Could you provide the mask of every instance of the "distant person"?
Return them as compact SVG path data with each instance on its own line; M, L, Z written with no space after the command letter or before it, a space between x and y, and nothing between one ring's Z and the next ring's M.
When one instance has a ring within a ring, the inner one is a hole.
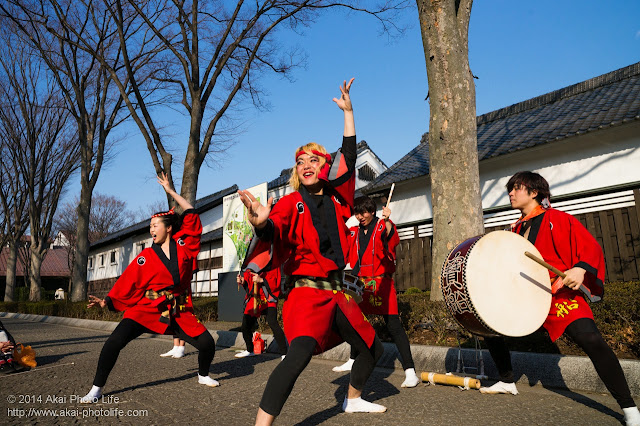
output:
M105 343L101 352L92 388L81 402L88 403L96 401L100 398L104 386L121 350L132 340L144 333L173 334L186 341L198 349L198 383L213 387L218 386L218 382L209 376L209 368L215 354L215 343L211 335L194 315L192 301L189 294L194 264L200 249L202 227L199 216L188 201L171 189L168 177L164 173L157 178L159 183L184 211L181 219L173 210L154 214L151 219L150 228L153 244L138 255L119 278L105 299L90 295L88 309L97 306L115 311L124 311L123 319Z
M405 372L405 379L400 386L410 388L416 386L421 382L416 373L409 341L399 317L397 298L393 277L396 268L395 264L396 256L395 250L400 241L398 235L396 227L390 219L391 211L388 207L383 207L381 220L376 217L376 203L367 196L362 196L355 199L354 204L355 216L360 225L350 228L350 241L349 262L352 267L352 274L358 276L364 283L363 299L359 306L365 314L376 314L381 315L390 334L399 351L402 365ZM342 365L332 368L335 372L350 371L357 355L355 348L351 347L350 359Z
M4 368L5 366L9 365L13 366L13 351L16 345L16 343L13 337L0 321L0 368Z
M523 216L512 226L512 231L528 239L539 251L545 261L566 274L564 279L550 271L550 277L554 284L564 284L553 296L549 313L543 325L554 342L564 333L581 347L591 360L600 378L623 410L627 426L640 426L640 413L632 397L622 369L616 356L601 335L594 321L592 312L579 287L584 284L593 294L602 295L605 267L603 252L597 241L577 219L568 214L549 207L550 190L548 182L539 174L523 170L512 176L506 185L512 208L520 210ZM514 379L509 350L503 337L484 338L502 380L492 386L481 388L480 392L490 394L505 393L518 395Z
M248 269L243 274L239 274L237 278L238 284L244 287L246 294L244 302L244 311L241 329L244 341L247 349L238 353L234 357L241 358L254 355L252 336L253 332L258 320L262 315L266 316L267 322L272 331L278 347L282 359L284 359L287 352L287 342L283 331L278 322L277 313L278 298L280 294L280 285L281 277L280 268L277 267L257 275ZM254 283L257 284L257 294L254 294Z

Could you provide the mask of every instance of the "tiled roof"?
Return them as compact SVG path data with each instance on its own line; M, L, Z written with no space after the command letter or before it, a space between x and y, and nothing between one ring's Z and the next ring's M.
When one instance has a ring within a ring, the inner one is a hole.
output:
M222 235L223 235L222 231L222 227L213 230L202 235L201 238L201 242L202 244L222 239Z
M134 235L137 235L148 231L149 219L145 219L145 220L115 232L91 244L91 249L95 249L105 245L120 241ZM195 209L200 213L222 203L223 197L237 191L239 186L235 185L229 187L210 195L197 200L195 204Z
M268 190L270 190L287 184L290 178L291 168L287 168L282 170L279 177L269 182L268 183ZM385 163L375 154L368 145L366 141L363 140L357 144L357 154L359 154L367 149L371 150L371 152L375 157L382 164L386 167ZM331 153L332 158L335 158L337 151Z
M47 251L41 267L41 277L70 277L70 271L68 263L68 253L66 249L62 248L55 248ZM0 276L6 276L7 261L8 255L8 248L3 248L0 254ZM24 271L25 269L22 260L22 256L18 255L16 263L16 275L22 277L25 275Z
M626 67L547 94L482 115L477 117L477 136L479 160L484 160L513 152L618 125L640 119L640 62ZM428 134L424 133L419 145L384 172L373 182L361 189L365 193L371 193L389 186L394 182L399 182L429 174L428 147Z

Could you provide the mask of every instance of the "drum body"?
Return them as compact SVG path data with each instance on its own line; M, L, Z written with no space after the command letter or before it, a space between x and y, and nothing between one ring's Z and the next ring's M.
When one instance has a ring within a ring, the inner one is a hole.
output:
M449 254L443 266L441 274L441 287L447 307L459 324L472 333L483 336L497 336L501 335L515 337L523 336L533 333L543 324L549 312L551 301L551 285L548 270L524 255L526 250L541 258L538 250L527 240L516 233L505 231L495 231L487 234L471 238L458 245Z

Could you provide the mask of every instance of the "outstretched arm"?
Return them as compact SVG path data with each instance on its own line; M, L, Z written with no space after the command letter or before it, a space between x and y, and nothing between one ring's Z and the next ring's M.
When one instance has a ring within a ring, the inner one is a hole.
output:
M171 196L178 204L184 211L194 208L190 203L174 190L171 187L167 175L163 171L157 178L158 183L164 188L165 192Z
M344 113L344 136L347 137L351 136L355 136L355 127L353 110L351 101L349 93L351 86L355 78L351 78L349 82L345 81L340 87L341 95L340 99L334 97L333 100Z

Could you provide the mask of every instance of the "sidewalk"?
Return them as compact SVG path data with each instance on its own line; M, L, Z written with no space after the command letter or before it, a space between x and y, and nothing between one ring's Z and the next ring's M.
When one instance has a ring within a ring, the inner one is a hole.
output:
M571 390L604 393L608 392L596 373L588 357L518 352L512 352L512 362L517 383L532 385L540 384L545 387L562 388ZM411 348L414 359L416 371L443 372L455 371L458 359L458 348L417 345L412 345ZM0 312L0 318L13 318L30 321L50 323L106 331L112 331L117 326L116 322ZM244 342L239 331L240 323L228 322L214 322L204 324L214 337L217 346L244 348ZM633 397L640 397L640 360L620 360ZM383 343L385 350L383 357L377 362L379 367L400 369L399 354L394 344ZM349 357L349 347L344 343L316 357L323 359L338 361L346 361ZM491 379L497 380L497 371L488 351L483 350L482 355L485 366L485 373ZM475 364L475 350L463 348L462 353L464 364L470 366ZM263 334L269 352L277 353L277 345L271 335ZM171 336L155 336L159 338L171 339Z

